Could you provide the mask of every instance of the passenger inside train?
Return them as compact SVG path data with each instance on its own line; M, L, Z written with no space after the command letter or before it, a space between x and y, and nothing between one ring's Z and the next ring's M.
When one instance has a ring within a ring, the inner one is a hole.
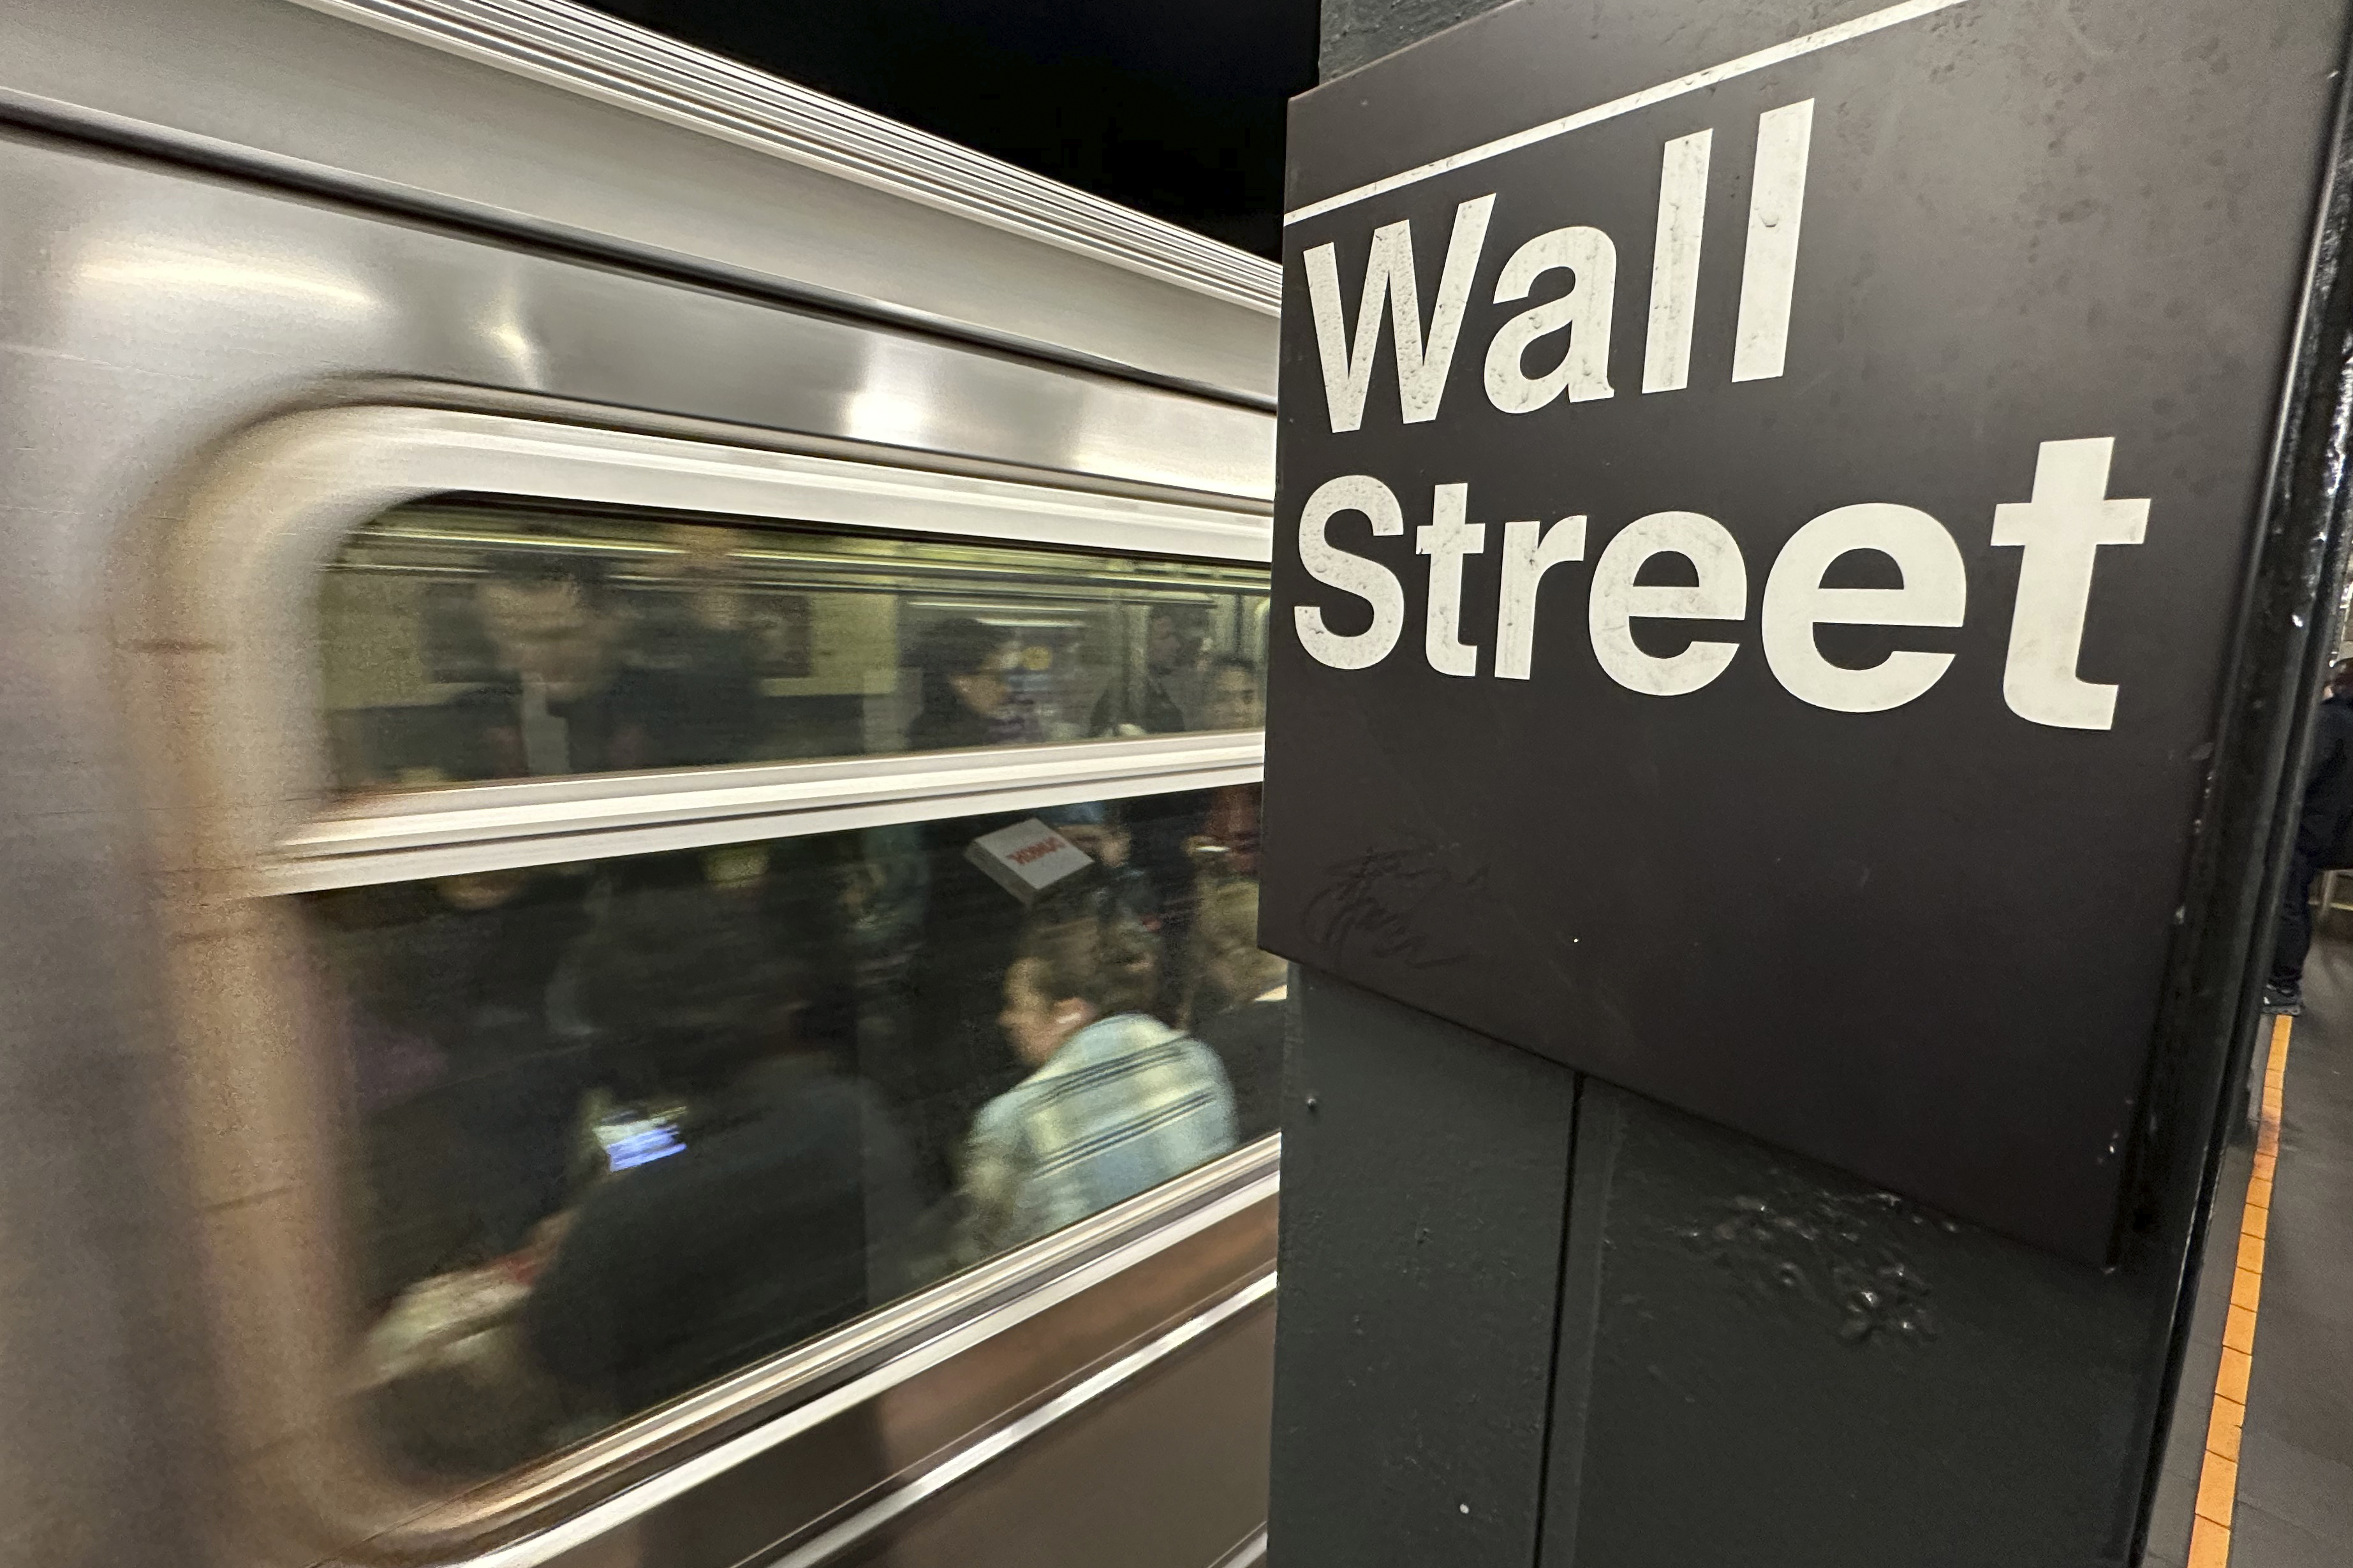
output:
M1161 990L1160 952L1153 937L1113 906L1081 906L1035 924L1006 976L1002 1028L1029 1077L988 1103L976 1119L962 1166L960 1261L973 1262L1069 1225L1231 1149L1235 1142L1232 1091L1216 1056L1198 1041L1151 1015Z
M317 893L306 902L323 994L343 1037L358 1130L352 1184L371 1329L360 1369L381 1441L398 1460L430 1475L482 1475L570 1443L1150 1188L1274 1130L1282 967L1255 948L1256 784L903 824ZM329 577L320 611L337 784L348 795L427 785L1259 726L1264 578L1241 569L615 515L548 515L469 502L401 508L353 538ZM987 869L976 841L1023 821L1060 836L1085 865L1029 902Z
M1288 966L1282 959L1257 947L1259 898L1256 881L1246 871L1203 887L1198 909L1197 972L1208 1005L1198 1037L1217 1054L1234 1089L1238 1137L1245 1142L1278 1130L1280 1119L1279 1093L1288 995Z
M793 949L711 899L670 889L640 901L594 934L586 967L608 1045L600 1075L621 1106L589 1121L607 1175L538 1226L522 1338L534 1365L553 1375L576 1405L608 1419L677 1394L895 1296L909 1285L919 1196L907 1151L876 1090L852 1073Z

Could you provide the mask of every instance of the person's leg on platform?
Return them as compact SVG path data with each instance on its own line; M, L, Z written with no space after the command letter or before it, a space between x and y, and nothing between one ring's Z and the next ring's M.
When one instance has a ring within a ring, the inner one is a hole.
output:
M2300 851L2295 855L2284 887L2270 975L2263 995L2264 1009L2299 1015L2302 1009L2301 974L2312 935L2312 915L2308 899L2312 882L2317 872L2317 857Z

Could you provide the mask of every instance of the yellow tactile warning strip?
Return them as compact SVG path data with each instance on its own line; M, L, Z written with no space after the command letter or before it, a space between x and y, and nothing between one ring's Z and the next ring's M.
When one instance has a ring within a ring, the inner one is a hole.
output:
M2189 1568L2228 1568L2242 1432L2257 1319L2269 1212L2284 1103L2284 1080L2292 1026L2292 1018L2283 1014L2274 1019L2265 1064L2257 1142L2239 1237L2235 1273L2197 1500Z

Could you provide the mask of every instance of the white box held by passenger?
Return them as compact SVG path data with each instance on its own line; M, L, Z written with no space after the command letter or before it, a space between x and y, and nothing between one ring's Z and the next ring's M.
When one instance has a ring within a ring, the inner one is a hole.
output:
M1033 817L976 838L966 848L966 858L1028 906L1034 904L1044 892L1095 864L1092 858L1045 823Z

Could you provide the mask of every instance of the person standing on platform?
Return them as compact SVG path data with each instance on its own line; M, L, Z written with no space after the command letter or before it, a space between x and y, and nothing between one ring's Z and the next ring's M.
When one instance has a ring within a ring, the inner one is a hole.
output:
M2265 1009L2296 1015L2302 1011L2301 974L2312 935L2313 916L2307 896L2315 875L2338 860L2338 847L2353 819L2353 659L2337 665L2328 692L2316 715L2300 818L2288 874L2284 881L2271 970L2263 1002Z

